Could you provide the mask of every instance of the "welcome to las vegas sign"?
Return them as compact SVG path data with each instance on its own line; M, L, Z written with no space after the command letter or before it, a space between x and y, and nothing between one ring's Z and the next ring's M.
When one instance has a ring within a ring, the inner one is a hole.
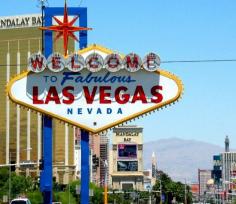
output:
M32 71L28 71L17 76L10 81L7 86L7 91L9 96L12 101L25 107L50 116L92 132L97 133L113 127L147 113L163 107L176 101L181 97L183 88L181 80L173 74L158 68L156 71L151 70L153 61L150 61L150 70L144 68L148 66L146 57L142 62L141 58L136 58L137 65L134 71L127 66L129 62L134 67L135 54L124 56L116 54L112 54L112 51L97 45L92 45L87 48L80 50L76 58L70 57L65 60L60 57L51 56L48 60L41 58L45 61L40 61L43 65L40 70L34 69L35 57L33 54L29 65ZM109 56L119 56L116 60L108 63Z

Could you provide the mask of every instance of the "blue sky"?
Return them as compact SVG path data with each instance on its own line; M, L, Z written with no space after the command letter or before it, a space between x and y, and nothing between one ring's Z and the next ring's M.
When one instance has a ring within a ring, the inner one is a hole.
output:
M236 0L230 0L225 1L219 0L150 0L142 1L138 0L118 1L103 0L99 1L83 0L81 6L88 6L88 25L95 30L89 32L89 43L96 43L121 52L126 54L133 51L139 54L143 57L147 52L153 51L159 54L163 61L170 60L226 59L236 59ZM199 140L223 146L225 135L229 135L233 149L236 148L236 82L234 81L236 76L236 62L219 62L217 63L184 63L162 64L161 67L172 72L180 77L184 84L185 89L183 99L178 103L174 105L149 116L143 119L136 120L136 124L144 127L144 141L148 141L173 137ZM8 0L6 3L1 5L0 11L2 16L21 14L27 14L40 12L36 0ZM50 6L63 6L63 0L48 0ZM68 6L78 6L81 0L68 0Z

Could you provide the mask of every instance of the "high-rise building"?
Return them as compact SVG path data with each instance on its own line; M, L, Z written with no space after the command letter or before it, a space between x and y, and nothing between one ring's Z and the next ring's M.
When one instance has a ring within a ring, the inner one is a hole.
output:
M225 152L229 152L229 144L230 142L228 136L226 136L225 141Z
M90 136L90 149L92 158L93 158L90 166L91 170L91 181L99 186L101 184L100 177L100 168L101 170L100 161L100 146L101 136L98 134L94 134ZM95 157L95 161L93 161L94 159Z
M222 174L222 160L221 155L213 155L213 163L212 178L214 179L214 183L218 186L221 184Z
M16 163L16 168L18 173L25 174L25 173L34 175L38 174L39 159L41 159L41 122L42 118L41 114L33 112L29 110L20 108L19 105L11 103L5 92L5 87L11 78L24 71L27 70L27 65L28 57L33 53L41 51L42 37L42 33L38 28L41 24L41 15L37 14L28 15L4 17L0 17L0 78L0 96L2 99L0 102L0 122L0 138L1 142L0 147L0 164ZM70 177L74 176L74 137L75 129L67 124L61 123L57 120L53 120L53 155L54 175L57 179L57 181L67 183ZM34 169L29 169L26 171L20 164L27 161L36 162L38 166ZM63 41L59 40L54 46L54 50L63 53ZM69 47L69 51L74 52L74 42L70 40Z
M233 181L231 180L235 177L236 167L236 152L223 152L225 153L221 153L222 163L222 178L223 190L227 190L231 189L231 185Z
M109 183L109 139L107 135L108 134L102 133L100 135L100 180L101 186L104 186L106 181L107 183Z
M152 156L152 177L151 182L152 186L155 185L157 176L157 162L155 153L153 151Z
M205 170L199 169L198 172L199 189L199 196L203 196L208 190L208 187L207 186L208 182L211 178L211 170Z
M229 138L230 137L226 136L225 141L225 152L224 152L220 154L221 162L222 180L223 190L227 191L230 189L235 189L236 185L236 152L230 152L229 143L230 143Z
M94 183L99 186L104 186L105 177L106 175L107 181L108 183L109 181L109 175L108 170L109 172L109 139L106 132L98 134L91 134L89 135L90 147L90 181ZM80 142L81 140L80 129L76 129L75 144L75 168L77 173L76 174L78 178L80 178L81 168L81 149ZM104 166L107 162L108 166Z
M152 156L152 178L156 178L156 177L157 163L155 154L153 151Z
M135 126L120 126L113 129L112 153L112 164L110 172L111 172L111 184L113 189L126 190L130 189L143 190L144 188L143 160L143 128Z

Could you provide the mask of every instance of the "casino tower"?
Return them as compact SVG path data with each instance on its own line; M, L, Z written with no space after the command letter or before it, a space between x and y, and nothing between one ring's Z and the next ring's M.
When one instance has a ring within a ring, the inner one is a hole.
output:
M21 73L27 69L27 58L33 53L42 51L42 34L38 27L41 26L41 16L37 13L32 15L15 16L5 17L0 17L0 95L1 99L0 104L0 142L0 165L7 165L11 163L16 163L16 173L34 176L39 175L39 161L41 158L41 140L42 118L41 114L33 112L30 110L20 108L19 105L13 104L6 95L5 88L6 83L14 76ZM53 155L54 175L58 182L65 183L75 175L74 152L74 144L76 133L75 128L53 119ZM63 41L59 40L54 46L53 50L63 53ZM23 168L21 164L25 162L33 162L37 164L33 168ZM71 39L69 43L69 52L74 52L74 43Z

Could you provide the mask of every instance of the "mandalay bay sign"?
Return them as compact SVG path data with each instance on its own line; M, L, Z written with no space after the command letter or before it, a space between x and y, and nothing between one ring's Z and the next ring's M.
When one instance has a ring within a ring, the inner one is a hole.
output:
M178 100L181 96L183 88L181 80L174 75L166 71L160 69L160 60L157 54L151 53L147 54L142 60L137 54L132 53L125 56L120 55L98 45L92 45L80 51L65 58L58 53L54 53L46 59L42 54L34 54L29 58L28 71L17 76L10 81L7 86L8 95L12 101L22 106L53 117L91 132L97 133L161 108Z

